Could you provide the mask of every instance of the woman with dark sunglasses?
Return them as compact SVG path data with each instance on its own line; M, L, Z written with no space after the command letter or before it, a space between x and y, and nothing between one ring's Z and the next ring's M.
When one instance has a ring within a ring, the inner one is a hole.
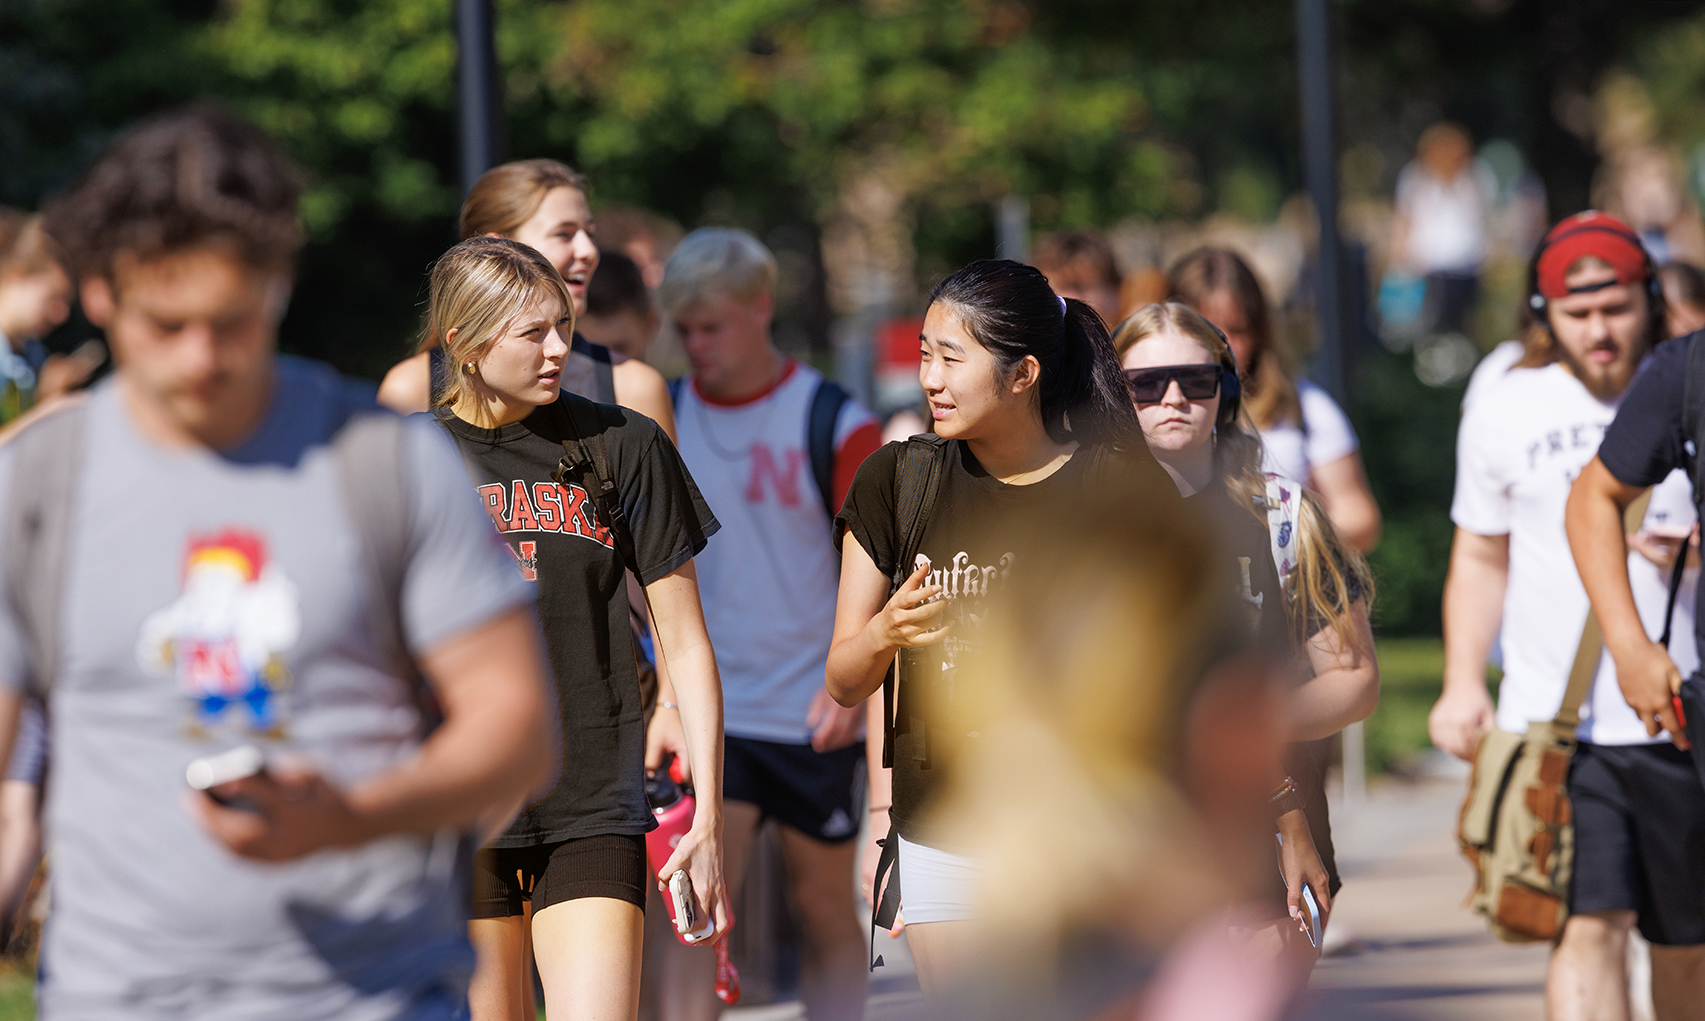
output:
M1265 638L1290 649L1285 661L1297 663L1302 679L1289 700L1294 741L1291 768L1301 810L1279 815L1279 827L1287 850L1281 865L1289 888L1288 909L1298 908L1303 882L1309 885L1324 910L1338 889L1323 787L1328 750L1323 739L1370 714L1378 697L1378 677L1367 613L1373 587L1364 561L1343 543L1315 496L1290 480L1263 474L1261 441L1240 407L1237 363L1225 336L1202 316L1181 302L1145 305L1119 326L1113 337L1148 446L1188 500L1219 521L1242 567L1243 597ZM1305 942L1295 948L1305 960L1315 955Z

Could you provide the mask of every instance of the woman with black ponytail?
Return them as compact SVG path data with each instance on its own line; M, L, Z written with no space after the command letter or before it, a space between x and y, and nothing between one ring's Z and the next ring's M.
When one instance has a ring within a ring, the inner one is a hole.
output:
M879 727L885 734L881 760L872 762L870 803L876 833L892 827L909 944L926 994L966 956L980 864L932 818L946 765L963 742L976 740L977 683L960 669L975 647L986 608L1023 559L1025 525L1041 520L1070 529L1072 510L1107 472L1119 473L1124 486L1173 505L1178 493L1148 450L1115 352L1099 316L1083 302L1059 298L1036 268L1005 260L975 262L944 280L932 293L921 333L921 377L936 435L889 444L863 462L835 525L843 559L835 633L826 671L827 686L840 705L855 706L881 688L898 652L897 716L877 713L887 699L872 699L872 746ZM867 863L866 896L877 899Z

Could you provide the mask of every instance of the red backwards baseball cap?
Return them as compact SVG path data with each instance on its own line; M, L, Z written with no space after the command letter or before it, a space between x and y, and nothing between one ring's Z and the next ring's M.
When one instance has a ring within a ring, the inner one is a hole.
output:
M1561 298L1571 293L1564 279L1576 261L1586 256L1596 257L1613 268L1618 284L1626 285L1646 280L1649 274L1650 260L1634 231L1617 218L1595 210L1588 210L1562 220L1549 231L1542 242L1535 272L1537 291L1547 299Z

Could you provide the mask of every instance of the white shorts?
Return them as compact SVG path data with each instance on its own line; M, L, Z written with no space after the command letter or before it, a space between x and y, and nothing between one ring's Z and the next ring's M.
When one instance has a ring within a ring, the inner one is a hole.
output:
M984 867L979 861L908 841L901 836L898 853L898 863L901 885L901 916L907 925L935 922L969 920L977 917L976 907Z

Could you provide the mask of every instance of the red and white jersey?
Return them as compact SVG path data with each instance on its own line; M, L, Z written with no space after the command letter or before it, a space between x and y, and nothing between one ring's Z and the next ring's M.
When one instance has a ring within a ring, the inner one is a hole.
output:
M807 715L812 699L824 687L824 669L833 631L840 565L831 539L831 521L814 477L807 446L809 408L823 376L810 367L791 361L774 387L736 405L706 399L692 378L680 390L676 415L680 453L723 529L695 560L707 627L716 652L724 690L725 732L736 736L788 743L809 742ZM879 425L869 410L849 399L842 408L834 429L833 505L839 508L861 462L880 445Z

